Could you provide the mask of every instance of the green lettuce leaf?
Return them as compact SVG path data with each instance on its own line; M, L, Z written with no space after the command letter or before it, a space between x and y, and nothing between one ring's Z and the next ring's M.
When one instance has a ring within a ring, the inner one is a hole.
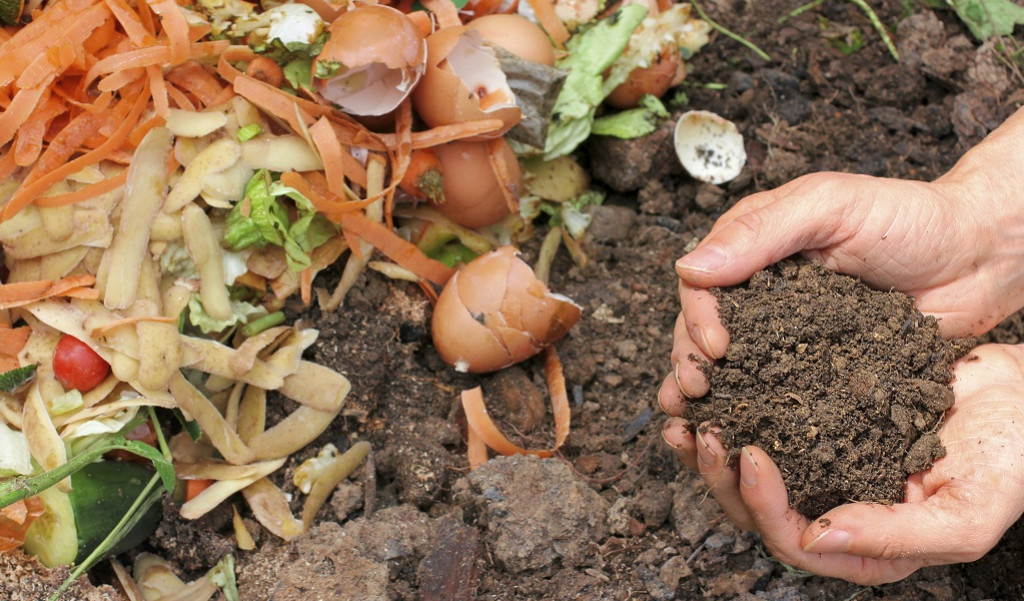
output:
M260 169L246 185L244 200L236 204L228 214L226 220L225 243L229 249L236 251L251 247L262 247L270 243L285 249L289 271L300 271L312 265L309 253L332 237L336 232L335 226L317 212L308 199L292 188L271 180L269 172ZM292 200L299 215L292 223L287 205L281 202L285 197Z
M659 99L652 95L648 94L640 99L638 107L622 111L615 114L595 119L592 130L592 134L610 136L625 139L637 138L653 133L661 121L669 117L669 113Z
M544 158L548 160L569 154L589 136L597 108L605 98L603 72L620 56L627 45L634 30L641 24L648 10L640 4L630 4L603 19L583 28L567 42L568 55L557 63L557 67L570 71L554 105L544 151Z
M1009 0L958 0L954 6L959 17L968 27L977 39L985 41L996 35L1003 36L1011 35L1017 24L1024 24L1024 7L1015 4Z

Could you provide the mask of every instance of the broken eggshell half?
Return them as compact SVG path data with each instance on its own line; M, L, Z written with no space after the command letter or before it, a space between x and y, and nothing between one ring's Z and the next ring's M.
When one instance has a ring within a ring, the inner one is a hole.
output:
M435 127L489 119L501 119L502 125L499 129L484 135L465 139L487 139L501 136L521 120L521 111L493 49L485 45L479 31L463 26L440 29L427 38L427 59L426 72L412 95L414 110L429 127Z
M681 115L676 125L674 139L675 149L681 163L688 173L696 179L707 183L718 184L728 182L740 174L746 161L746 155L743 138L734 123L708 111L689 111Z
M452 276L439 296L432 318L432 335L435 348L443 360L460 372L485 373L498 370L530 358L562 337L581 317L581 309L567 297L553 293L536 278L531 268L520 257L515 247L505 246L480 256L464 266Z
M349 113L362 116L384 115L395 109L413 91L425 71L426 61L426 40L418 27L402 12L385 5L362 5L341 15L331 23L329 40L315 60L313 67L313 80L318 93L325 99Z

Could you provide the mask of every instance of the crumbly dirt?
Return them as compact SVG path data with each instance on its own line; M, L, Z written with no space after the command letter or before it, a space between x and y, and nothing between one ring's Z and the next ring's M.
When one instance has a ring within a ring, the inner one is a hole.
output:
M947 341L940 336L936 320L915 310L912 299L902 293L873 290L854 278L837 274L809 261L786 260L755 274L748 282L734 287L713 289L723 323L730 333L730 343L724 359L703 366L711 386L709 394L689 404L689 419L703 430L717 428L734 465L741 447L754 444L768 451L781 469L793 507L811 518L852 500L891 504L903 501L906 476L925 469L946 452L935 433L954 400L950 384L952 362L973 346L973 340Z
M688 64L687 108L711 110L735 122L745 139L749 160L741 176L722 187L697 183L684 174L667 146L669 127L641 140L593 139L577 154L599 188L609 192L605 206L596 208L584 247L590 262L579 268L561 251L551 273L551 288L572 297L583 309L583 318L558 345L571 397L572 431L556 457L495 459L469 474L457 400L462 389L483 385L489 410L502 428L522 444L541 449L552 441L550 410L539 416L537 399L547 402L541 362L534 358L502 374L473 376L455 373L438 358L429 340L430 307L419 289L369 272L360 280L343 309L326 316L314 308L291 307L322 333L305 358L333 367L351 379L354 387L342 415L309 449L293 458L277 478L298 511L303 496L289 483L294 467L328 441L343 449L358 439L372 442L371 462L335 493L308 534L286 544L256 527L242 502L234 502L259 539L256 551L235 551L243 600L256 600L635 601L683 599L740 600L1018 600L1024 597L1024 530L1016 526L992 552L973 564L925 568L900 583L869 588L795 572L770 557L755 534L742 532L728 522L701 480L679 465L661 443L656 391L670 367L671 337L679 306L672 263L708 232L715 218L744 196L813 171L832 170L925 180L936 178L1024 101L1020 76L1003 65L994 46L977 44L952 12L935 2L867 0L896 42L902 60L892 59L863 11L850 1L830 0L779 23L800 3L783 0L705 0L702 5L712 19L765 50L773 59L766 62L732 39L719 35ZM234 539L224 516L206 522L167 524L145 547L178 563L192 577L214 564L213 550ZM1007 343L1024 342L1024 317L998 327L989 339ZM337 271L320 275L314 285L333 288L339 275ZM536 259L537 241L523 247L528 262ZM845 55L839 42L857 45L862 47Z

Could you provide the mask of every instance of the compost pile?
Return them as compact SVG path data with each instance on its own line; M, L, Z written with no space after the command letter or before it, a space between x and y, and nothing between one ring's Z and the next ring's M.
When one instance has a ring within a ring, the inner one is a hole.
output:
M617 600L894 600L1020 599L1024 594L1024 552L1019 524L992 552L974 564L926 568L899 583L869 588L801 573L771 558L759 538L730 524L699 477L682 468L661 442L656 390L670 368L671 334L679 308L673 262L706 235L716 218L741 198L812 171L834 170L932 181L1024 102L1024 86L1005 50L1021 44L1020 33L984 44L945 3L867 1L899 50L899 61L889 53L868 15L853 1L810 2L796 15L794 3L780 0L708 0L700 3L707 16L768 53L770 62L718 31L686 64L688 81L661 97L675 118L684 109L709 109L735 122L744 137L748 161L739 178L722 185L700 184L682 171L671 147L673 118L664 118L648 136L629 140L593 135L569 156L590 178L590 189L604 195L604 203L539 214L520 249L531 266L542 254L542 239L564 227L577 211L591 218L583 236L565 238L588 258L579 262L560 249L550 266L549 287L579 304L583 317L557 345L569 394L572 430L554 458L496 457L471 472L459 392L481 385L496 423L516 444L529 449L552 448L554 420L547 412L544 361L537 357L486 376L458 373L441 359L430 340L431 303L419 285L365 269L349 279L339 263L317 271L314 287L334 291L344 279L347 292L342 311L301 303L301 279L279 308L290 322L320 331L301 357L350 379L352 390L330 426L265 479L279 488L287 510L301 516L306 495L295 485L293 475L330 443L343 452L366 440L373 448L351 478L338 484L305 533L286 541L261 525L239 494L195 520L182 519L169 498L156 533L135 549L115 557L126 568L143 552L164 557L167 570L186 582L201 579L230 553L242 599L533 601L540 599ZM36 601L51 593L68 573L67 568L47 569L16 549L2 556L0 599ZM123 601L113 563L105 560L69 590L70 599ZM1024 319L1017 315L992 332L989 339L1013 345L1024 341ZM438 217L396 205L395 220L420 234ZM271 391L265 408L268 425L294 411L295 403ZM425 251L460 250L448 231ZM253 535L253 550L238 549L238 522ZM870 323L900 334L908 312L894 328L883 314ZM267 122L280 134L294 110ZM764 354L772 339L761 338L748 352ZM459 168L475 182L488 168ZM378 149L397 147L399 138L384 136ZM924 321L907 330L907 336L923 336ZM949 375L935 366L936 383ZM273 197L294 211L284 195Z
M945 453L936 433L954 398L949 386L952 362L974 345L972 340L946 341L940 336L935 319L922 315L904 293L874 291L854 278L838 275L814 263L789 260L756 273L745 285L714 290L722 320L732 337L725 358L705 367L712 388L707 396L690 403L692 423L720 427L732 461L737 461L740 447L753 444L768 451L781 468L793 508L814 518L843 503L861 501L892 504L902 502L906 476L925 469Z

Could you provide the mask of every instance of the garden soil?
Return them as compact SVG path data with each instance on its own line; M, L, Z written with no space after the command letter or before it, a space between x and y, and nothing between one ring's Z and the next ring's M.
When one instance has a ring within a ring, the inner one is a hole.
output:
M470 473L457 399L460 391L481 384L490 412L510 436L534 449L552 445L553 430L540 358L487 376L458 375L437 357L429 337L430 305L418 288L367 273L339 311L329 314L293 306L294 314L322 332L308 356L349 376L354 387L342 415L316 443L290 461L279 480L298 508L302 497L289 482L295 466L329 441L342 448L364 439L374 446L367 466L335 492L309 533L287 544L262 531L236 503L257 536L257 550L245 552L234 548L230 505L194 523L178 520L168 505L163 526L144 548L171 559L187 577L203 573L227 552L235 553L241 599L274 601L357 600L743 600L1007 600L1024 598L1024 532L1016 526L992 552L973 564L929 567L898 583L870 588L802 573L773 559L755 534L742 532L728 522L701 480L677 463L661 442L657 390L669 367L673 327L679 308L672 262L696 245L721 213L748 193L775 187L808 172L828 170L925 180L939 176L1024 101L1021 74L1008 68L993 45L978 45L952 12L933 2L868 0L895 40L901 60L894 60L864 12L851 1L827 0L794 17L782 19L800 4L782 0L703 0L708 16L766 51L773 60L765 61L736 41L719 34L689 64L686 108L711 110L735 122L745 138L749 162L738 179L721 186L697 183L682 172L672 152L670 124L641 140L592 139L578 155L608 199L593 211L583 268L562 251L554 263L550 285L582 306L583 318L557 346L570 392L572 432L555 458L498 457ZM863 325L886 330L894 360L850 373L854 397L870 400L855 412L879 413L871 387L889 377L908 383L907 395L941 389L953 346L928 338L928 321L913 314L905 302L891 297L878 313L864 313ZM889 437L903 444L934 426L944 393L913 405L909 422L868 427L865 436ZM15 584L27 571L5 568L0 579L0 598L38 600L41 585ZM908 372L901 371L901 340L938 347L941 355ZM1024 318L1015 316L988 335L987 340L1017 344L1024 339ZM898 501L894 479L881 492L859 489L835 491L841 499ZM849 304L815 317L821 327L851 328ZM824 381L806 381L807 397L782 399L781 405L809 404L834 389ZM121 599L115 590L81 585L75 599ZM835 357L856 352L857 336L839 336L828 343ZM796 500L813 513L837 502L807 496ZM768 352L769 339L747 337L744 352ZM857 285L817 274L819 284L836 291ZM893 474L905 466L901 450L893 449ZM537 241L522 247L527 261L536 258ZM107 568L92 574L97 584L112 581ZM329 272L321 284L331 288L339 275Z

